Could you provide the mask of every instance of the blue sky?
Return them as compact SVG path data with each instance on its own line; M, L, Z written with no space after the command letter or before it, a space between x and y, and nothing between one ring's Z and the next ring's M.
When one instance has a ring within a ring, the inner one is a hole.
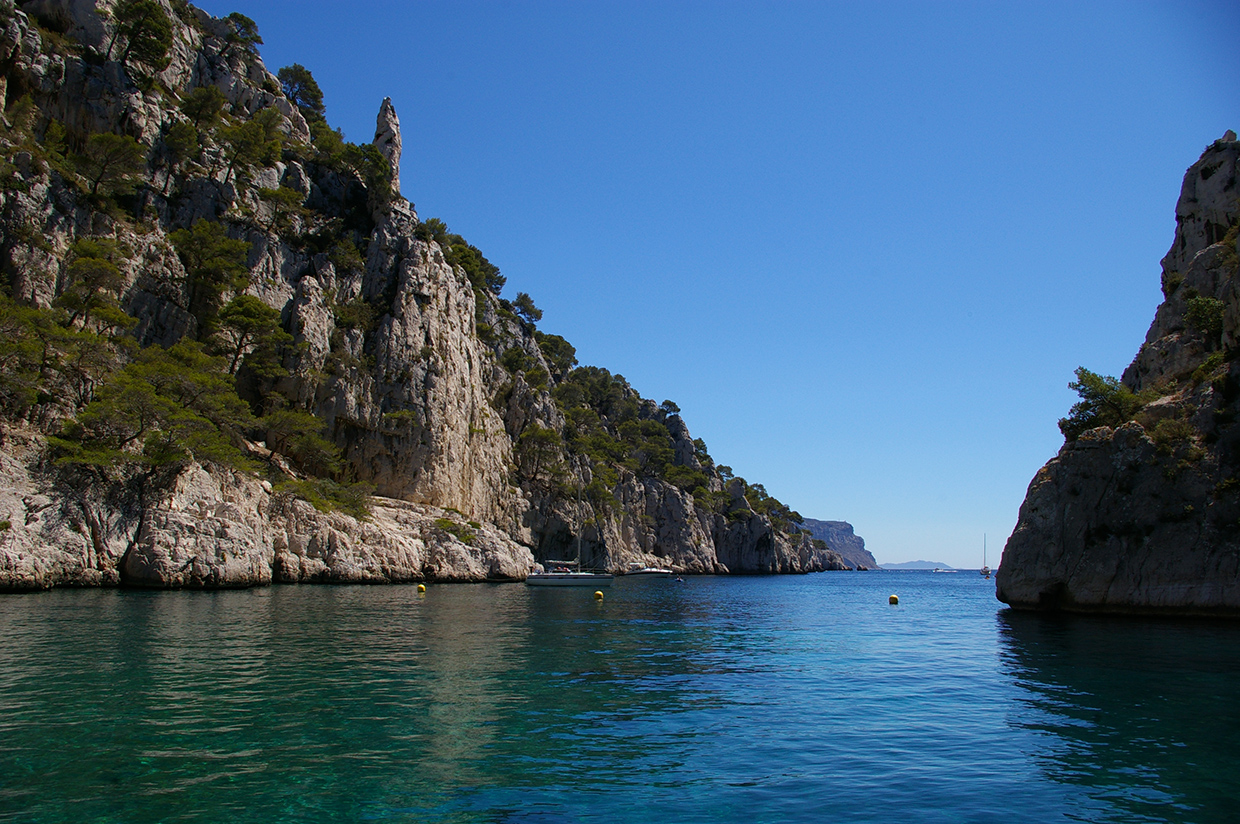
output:
M1159 301L1159 260L1172 243L1175 205L1184 171L1226 128L1240 129L1240 5L1231 2L997 3L939 2L327 2L323 0L201 0L217 16L238 10L258 22L269 69L301 62L324 89L328 119L356 143L370 140L381 100L390 95L403 125L402 189L424 219L437 216L483 251L508 279L505 296L528 291L545 314L540 327L575 344L580 361L622 373L644 397L673 400L715 458L809 517L849 520L881 563L923 559L976 568L986 534L992 567L1013 527L1029 480L1063 443L1055 424L1075 399L1067 386L1077 365L1117 376L1135 355Z

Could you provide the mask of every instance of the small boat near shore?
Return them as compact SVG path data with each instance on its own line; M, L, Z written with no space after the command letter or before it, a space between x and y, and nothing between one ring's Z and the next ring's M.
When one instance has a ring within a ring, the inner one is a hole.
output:
M525 581L526 585L531 586L586 587L584 586L605 587L612 585L614 576L609 573L585 572L560 568L547 572L529 574Z
M607 572L581 571L582 550L581 545L581 533L580 528L577 533L576 548L576 559L571 561L563 560L549 560L544 562L544 572L530 572L525 580L526 586L555 587L606 587L611 586L614 576ZM580 506L580 497L581 491L579 486L578 491L578 506Z
M628 568L623 572L623 576L663 578L669 578L674 574L674 570L667 568L647 566L643 566L638 562L634 562L629 564Z

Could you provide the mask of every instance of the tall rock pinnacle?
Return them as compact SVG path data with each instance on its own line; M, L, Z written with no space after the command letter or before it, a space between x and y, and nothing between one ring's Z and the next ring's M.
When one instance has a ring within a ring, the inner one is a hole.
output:
M393 191L398 197L400 193L400 181L399 177L402 146L399 120L390 98L384 99L377 117L377 124L373 144L389 162L391 166Z

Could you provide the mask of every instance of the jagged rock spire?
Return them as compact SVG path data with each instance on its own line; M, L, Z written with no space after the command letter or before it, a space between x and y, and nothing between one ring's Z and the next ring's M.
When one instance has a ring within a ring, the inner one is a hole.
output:
M402 149L402 142L400 130L400 124L390 97L384 99L377 117L377 124L373 144L391 164L393 192L399 196L400 190L399 167Z

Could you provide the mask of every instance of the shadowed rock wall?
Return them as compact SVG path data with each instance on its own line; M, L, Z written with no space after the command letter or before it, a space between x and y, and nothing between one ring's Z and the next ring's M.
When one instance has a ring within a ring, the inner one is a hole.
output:
M1240 359L1240 283L1236 226L1240 218L1237 166L1240 150L1235 133L1230 131L1187 170L1177 207L1175 239L1161 266L1164 297L1142 347L1121 382L1141 400L1132 420L1093 429L1068 442L1031 482L1016 527L1005 548L995 584L998 599L1020 609L1240 615ZM1204 320L1221 309L1221 332Z

